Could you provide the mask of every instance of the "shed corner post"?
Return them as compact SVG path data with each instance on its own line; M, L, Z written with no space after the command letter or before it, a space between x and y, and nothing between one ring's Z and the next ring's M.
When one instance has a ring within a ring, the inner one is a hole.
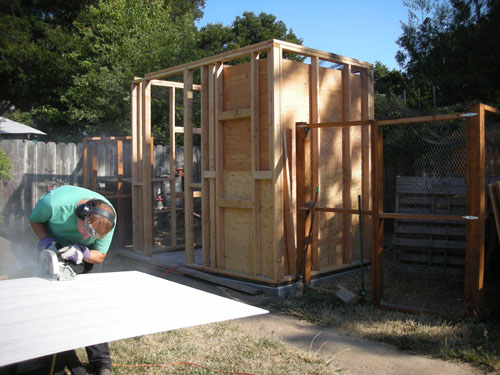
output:
M477 113L476 116L466 118L466 148L467 152L466 181L467 216L475 217L475 220L467 220L466 225L466 258L464 295L467 314L476 318L480 316L481 312L484 282L484 278L485 202L485 117L484 104L472 104L469 112Z
M273 266L272 270L273 276L273 280L276 284L281 280L283 271L282 258L283 247L285 239L284 234L285 233L283 211L283 153L282 140L281 93L282 65L282 57L283 53L281 45L274 45L269 49L268 56L268 112L269 134L269 157L270 169L273 174L273 181L275 186L273 199L274 215L273 223L274 227L273 252Z
M142 220L139 219L142 212L142 184L143 180L142 169L139 164L142 162L142 87L142 82L132 82L131 87L131 122L132 152L131 159L132 165L132 219L133 241L133 251L141 251L143 243L143 231Z
M151 90L152 84L150 80L142 82L142 151L143 155L142 160L138 160L139 165L142 165L142 174L143 178L142 193L142 206L143 238L143 246L144 254L151 257L153 254L154 236L153 229L153 194L152 190L153 162L153 140L151 136Z

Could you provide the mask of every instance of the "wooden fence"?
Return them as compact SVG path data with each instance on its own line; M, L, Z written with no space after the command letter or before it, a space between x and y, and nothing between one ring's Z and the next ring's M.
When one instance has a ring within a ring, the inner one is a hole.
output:
M6 152L8 157L12 160L13 170L13 180L0 182L0 214L3 218L3 222L0 226L0 234L8 238L14 238L21 233L30 233L28 218L38 199L49 190L65 184L83 186L83 144L25 141L27 140L1 140L0 149ZM98 145L98 178L112 176L116 173L116 149L110 144L103 143ZM154 164L155 172L160 166L168 169L169 153L169 148L158 144L154 150ZM131 150L130 145L124 145L123 151L124 169L124 179L131 178ZM183 167L183 147L176 147L176 167ZM193 152L194 169L199 176L200 164L199 151L197 147Z

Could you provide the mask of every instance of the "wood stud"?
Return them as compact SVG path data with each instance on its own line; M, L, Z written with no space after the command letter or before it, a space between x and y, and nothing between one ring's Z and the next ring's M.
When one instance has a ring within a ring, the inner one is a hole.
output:
M320 122L320 93L319 70L319 58L314 55L311 59L310 92L310 122ZM320 129L311 129L311 169L312 173L311 178L311 191L314 191L319 184L319 169L318 165L319 151L319 143ZM313 223L313 229L311 241L311 263L312 269L316 271L319 270L318 238L319 230L319 223L322 215L317 215L315 220Z
M250 110L251 122L251 169L253 177L252 186L253 211L252 216L252 249L251 258L252 270L251 272L254 277L261 274L261 269L260 244L261 243L260 220L260 188L259 181L256 177L259 170L259 107L259 53L253 52L251 56L250 82L251 104Z
M224 111L223 104L223 70L224 66L221 62L216 65L215 88L215 115L217 120L215 122L215 156L216 184L215 188L216 206L216 252L217 256L216 261L216 267L219 269L224 269L225 265L225 242L224 219L224 210L219 203L224 197L224 147L223 132L224 122L219 120L219 114Z
M351 195L352 171L351 154L351 128L347 126L342 128L342 202L344 208L352 208ZM351 65L345 64L342 70L342 80L343 108L342 117L344 122L351 121ZM352 237L351 233L352 221L352 217L348 212L343 215L342 245L343 244L342 260L344 264L350 264L352 257Z
M201 154L201 170L204 171L208 168L209 150L209 100L208 75L209 73L207 65L206 66L201 67ZM202 250L203 266L208 267L210 266L210 229L209 212L210 208L209 199L209 180L202 177L201 189L202 193L201 200L202 198Z
M183 93L184 115L184 187L185 235L186 264L194 263L194 239L193 216L193 188L192 184L193 180L193 120L193 101L194 97L193 84L193 71L186 69L184 72L184 86Z

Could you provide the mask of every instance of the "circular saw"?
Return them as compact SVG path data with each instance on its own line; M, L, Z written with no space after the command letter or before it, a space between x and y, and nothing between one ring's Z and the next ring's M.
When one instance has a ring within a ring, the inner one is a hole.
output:
M38 270L38 276L52 280L64 281L67 280L72 280L76 277L76 273L68 264L63 261L59 259L58 254L52 250L47 249L41 251L39 255Z

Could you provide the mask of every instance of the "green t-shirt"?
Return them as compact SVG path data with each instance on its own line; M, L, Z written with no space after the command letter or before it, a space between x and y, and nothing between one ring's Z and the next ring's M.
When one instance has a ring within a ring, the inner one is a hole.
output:
M59 187L50 191L41 197L30 216L30 222L45 223L48 231L48 235L53 238L63 246L68 246L74 244L80 244L96 250L102 253L107 253L114 233L114 227L104 238L100 239L90 238L84 239L77 229L77 218L75 212L78 202L85 199L100 199L107 203L112 207L111 203L103 196L93 191L80 187L67 185ZM116 221L116 211L115 213L115 223Z

